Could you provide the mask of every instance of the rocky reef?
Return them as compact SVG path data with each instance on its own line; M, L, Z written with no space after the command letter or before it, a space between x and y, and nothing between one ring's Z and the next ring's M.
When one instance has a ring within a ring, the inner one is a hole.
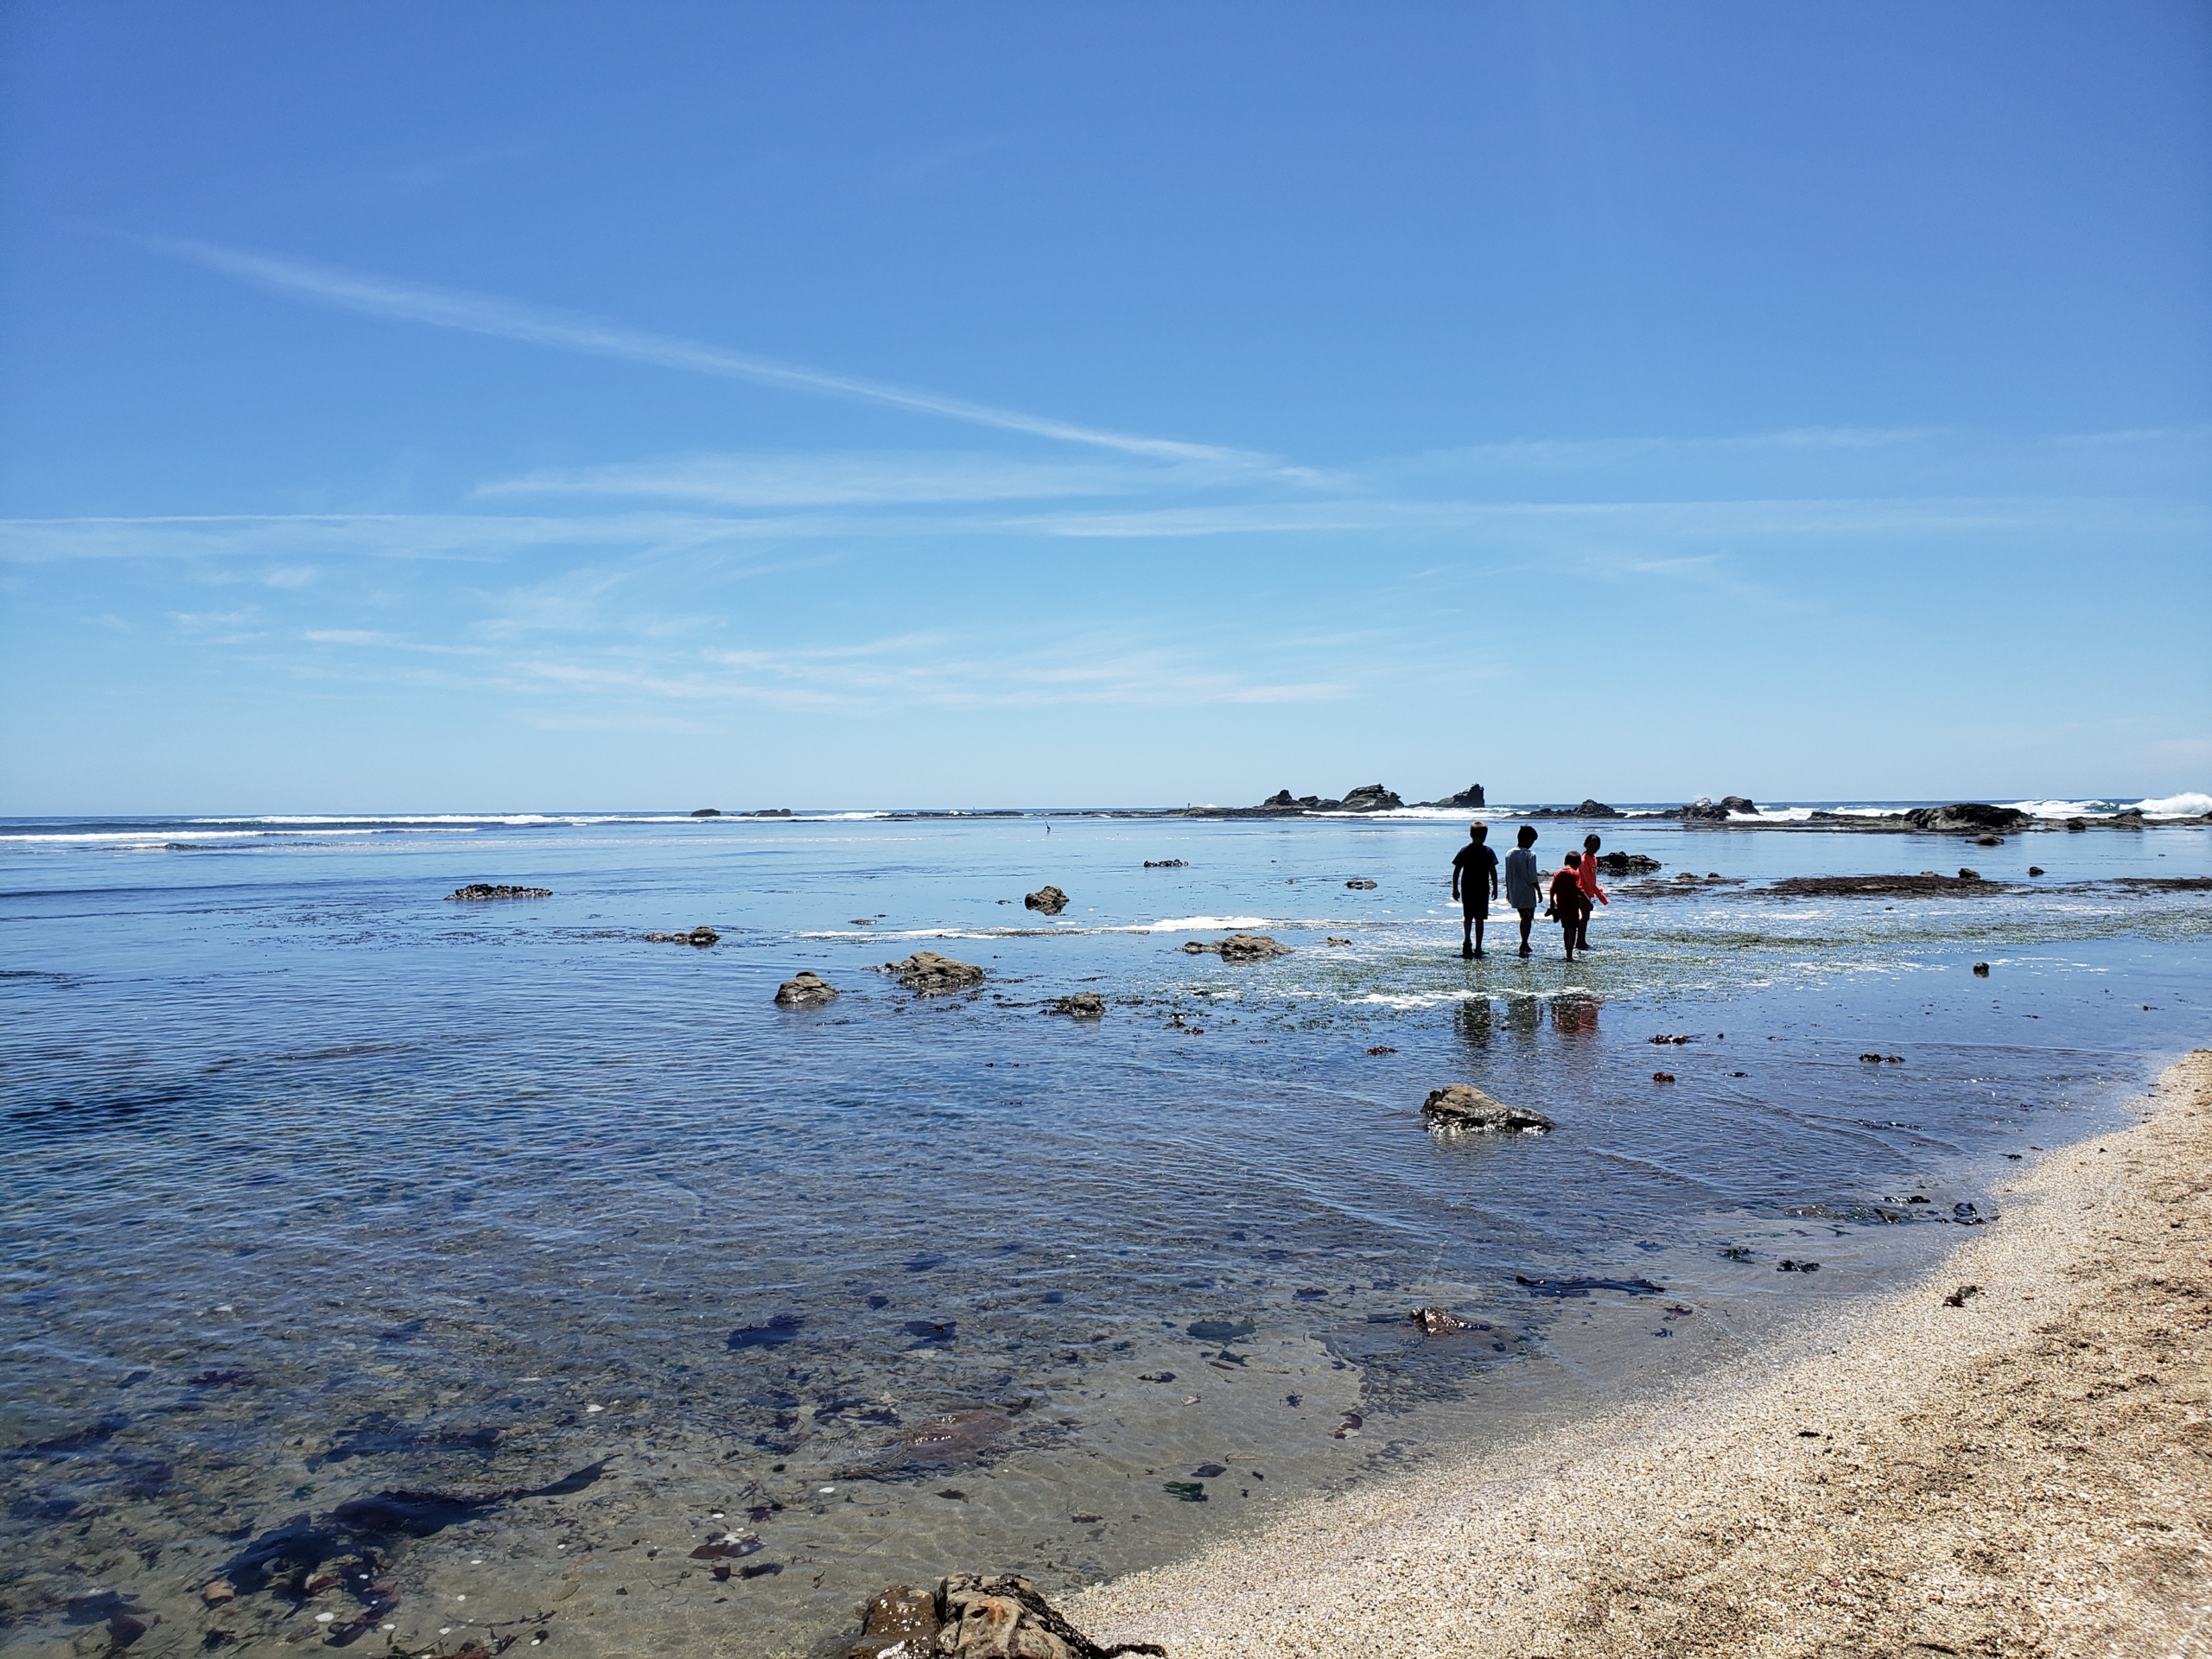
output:
M1211 942L1192 940L1179 947L1186 954L1217 954L1226 963L1246 963L1267 960L1291 954L1294 947L1284 944L1269 936L1238 931L1230 934L1223 939Z

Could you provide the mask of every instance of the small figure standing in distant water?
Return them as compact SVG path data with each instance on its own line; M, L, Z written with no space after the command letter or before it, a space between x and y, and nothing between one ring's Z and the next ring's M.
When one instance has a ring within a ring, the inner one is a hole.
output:
M1561 925L1567 959L1573 962L1579 934L1585 923L1586 902L1580 891L1579 865L1583 861L1578 854L1570 850L1565 856L1565 866L1554 874L1549 884L1550 913Z
M1609 898L1598 881L1599 867L1598 854L1602 841L1597 834L1590 833L1586 838L1578 871L1578 885L1580 895L1580 915L1576 939L1577 947L1586 951L1590 948L1587 934L1587 924L1592 911L1592 901L1610 905Z
M1541 874L1533 847L1539 836L1534 826L1523 824L1518 831L1516 849L1504 859L1504 884L1506 902L1518 912L1520 935L1519 955L1525 957L1531 953L1529 938L1535 911L1541 898Z
M1486 846L1487 825L1478 822L1470 826L1468 844L1459 850L1452 861L1452 895L1463 905L1463 959L1483 957L1482 938L1490 900L1498 893L1498 861L1496 854Z

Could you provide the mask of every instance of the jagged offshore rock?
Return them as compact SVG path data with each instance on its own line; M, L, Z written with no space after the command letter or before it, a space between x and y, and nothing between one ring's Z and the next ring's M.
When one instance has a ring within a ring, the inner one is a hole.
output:
M1505 1105L1470 1084L1451 1084L1432 1090L1423 1103L1422 1113L1431 1129L1442 1133L1549 1133L1556 1125L1548 1116L1531 1109Z

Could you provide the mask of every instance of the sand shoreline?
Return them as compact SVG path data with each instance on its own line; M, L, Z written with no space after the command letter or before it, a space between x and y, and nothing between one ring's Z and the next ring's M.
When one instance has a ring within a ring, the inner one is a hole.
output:
M1999 1192L2004 1224L1964 1243L1916 1287L1852 1308L1778 1353L1735 1369L1705 1389L1302 1510L1177 1565L1122 1578L1069 1599L1069 1615L1096 1640L1163 1642L1173 1655L1452 1655L1587 1659L1653 1655L2212 1655L2212 1051L2198 1050L2165 1071L2145 1100L2147 1120L2053 1153ZM1952 1306L1946 1294L1969 1282L1980 1288Z

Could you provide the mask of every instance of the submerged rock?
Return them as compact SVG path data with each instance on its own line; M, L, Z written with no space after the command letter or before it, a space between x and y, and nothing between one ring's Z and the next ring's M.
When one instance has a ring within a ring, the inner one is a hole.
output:
M1433 1130L1448 1133L1549 1133L1556 1126L1548 1116L1527 1109L1508 1106L1469 1084L1452 1084L1432 1090L1422 1105L1422 1115Z
M1049 1007L1048 1012L1079 1019L1098 1019L1103 1017L1105 1008L1103 998L1094 992L1080 992L1062 996Z
M650 932L644 937L649 942L679 943L700 948L711 947L718 942L719 934L709 926L702 925L686 932Z
M1217 942L1189 941L1180 948L1186 954L1218 954L1224 963L1242 963L1262 961L1292 953L1293 947L1283 944L1271 937L1239 931Z
M1025 907L1048 915L1058 915L1068 904L1068 896L1055 886L1048 885L1038 891L1026 894L1024 900Z
M803 970L780 985L773 999L778 1007L800 1008L823 1006L842 994L810 970Z
M883 971L895 973L905 988L925 995L966 990L982 984L986 971L978 965L963 963L930 950L919 950L901 962L883 964Z
M553 896L552 890L518 886L475 883L463 886L447 896L448 901L481 901L485 900L543 898Z
M1180 868L1187 867L1187 861L1178 857L1159 861L1144 860L1143 868Z
M1378 884L1373 880L1363 878L1357 878L1347 880L1344 885L1347 888L1356 890L1375 890Z

